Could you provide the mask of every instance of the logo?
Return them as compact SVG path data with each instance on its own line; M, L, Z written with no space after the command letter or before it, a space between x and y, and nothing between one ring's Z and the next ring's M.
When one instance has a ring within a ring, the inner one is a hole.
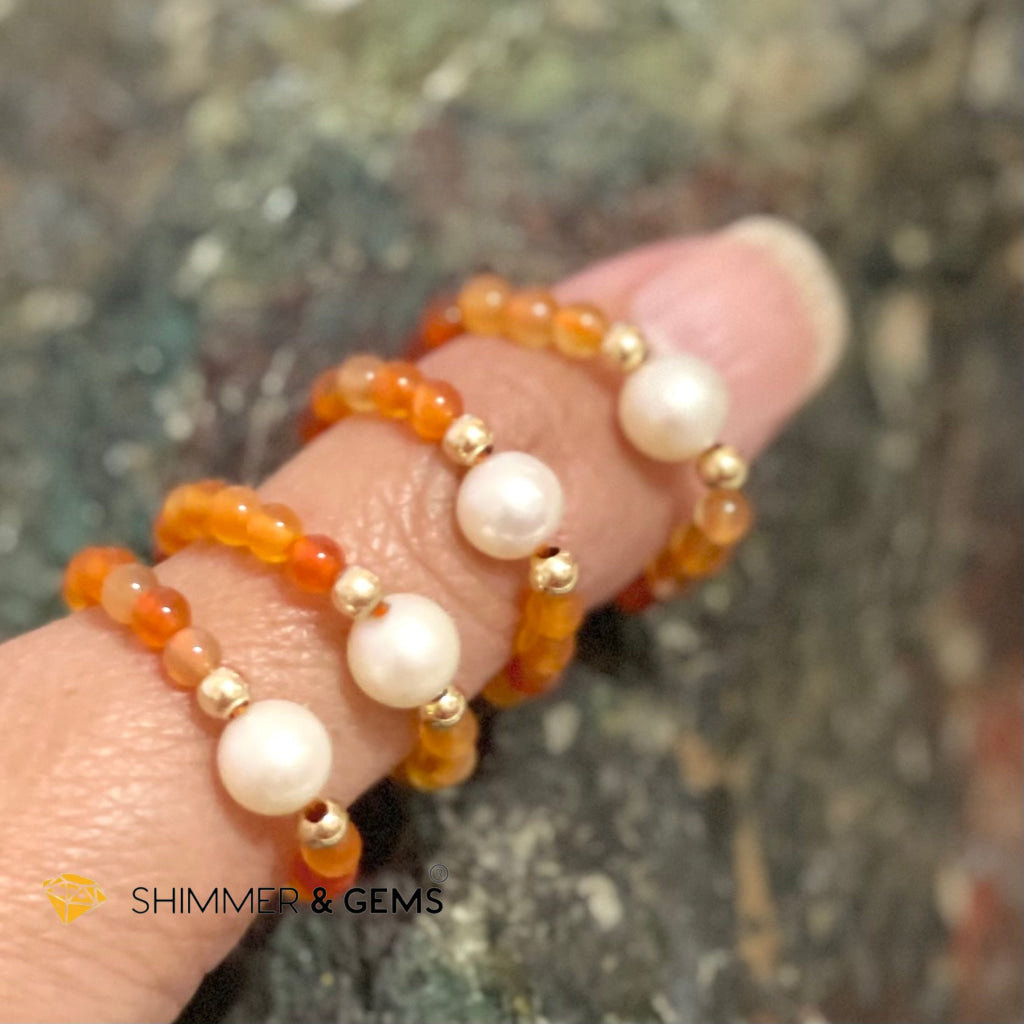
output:
M43 882L43 888L62 922L67 924L94 909L107 899L105 895L94 880L72 873L63 873L57 877Z

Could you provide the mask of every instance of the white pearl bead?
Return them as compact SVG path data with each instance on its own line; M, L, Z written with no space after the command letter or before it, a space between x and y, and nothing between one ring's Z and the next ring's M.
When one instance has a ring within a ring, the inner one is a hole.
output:
M321 791L329 776L332 760L331 742L327 730L315 715L304 706L285 700L274 699L255 702L227 724L220 737L217 752L217 768L225 789L240 805L258 814L281 815L298 811Z
M728 414L728 393L723 380L711 366L690 355L674 354L654 356L633 372L624 382L620 392L618 414L622 430L634 446L647 456L660 461L680 461L697 455L717 441Z
M458 490L456 509L458 523L468 541L485 554L498 559L517 559L529 556L544 542L550 540L561 524L564 502L561 485L552 470L540 460L526 453L511 451L490 456L467 472Z
M373 615L356 621L350 630L347 649L349 667L356 682L367 695L385 705L400 708L413 708L429 702L445 690L455 675L460 659L460 639L454 622L445 610L428 598L412 593L388 594L384 599L388 609L381 615Z

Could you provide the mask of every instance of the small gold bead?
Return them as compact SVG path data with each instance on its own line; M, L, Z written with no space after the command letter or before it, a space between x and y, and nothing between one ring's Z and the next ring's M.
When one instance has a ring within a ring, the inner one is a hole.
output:
M572 592L578 583L579 569L576 558L569 551L554 547L543 549L532 556L529 571L529 584L532 590L542 593L558 595Z
M470 467L476 464L489 454L493 448L493 434L483 420L471 414L464 414L453 421L443 437L442 448L449 459L461 466Z
M345 835L349 825L349 814L338 802L328 798L313 800L304 809L298 823L297 831L299 844L305 848L318 849L333 846L340 842Z
M250 700L249 687L239 673L225 666L220 666L207 674L197 688L196 693L198 705L203 712L212 717L223 720L229 719L248 705Z
M604 363L611 368L627 374L638 368L646 359L649 353L647 342L639 328L632 324L618 321L607 330L601 343L601 357Z
M383 589L379 579L372 571L357 565L353 565L345 568L339 575L332 588L331 599L335 608L344 615L353 619L360 619L370 614L379 604L383 597Z
M746 481L748 473L748 465L736 449L726 444L718 444L704 451L697 459L697 470L701 480L707 487L722 487L734 489L741 488Z
M420 719L434 726L441 727L455 726L465 715L468 706L466 698L462 691L454 687L449 687L433 700L420 707L419 711Z

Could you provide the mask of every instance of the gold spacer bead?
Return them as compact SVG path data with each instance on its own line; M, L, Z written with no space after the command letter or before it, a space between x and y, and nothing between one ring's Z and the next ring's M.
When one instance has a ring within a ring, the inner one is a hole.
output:
M556 595L569 593L575 589L579 578L579 568L576 558L567 550L556 547L547 547L534 554L531 558L528 578L531 589L537 592Z
M331 598L334 607L344 615L353 619L361 619L370 614L379 604L383 597L383 589L379 579L372 571L357 565L353 565L345 568L339 575L332 587Z
M707 487L721 487L733 489L740 489L748 478L748 464L736 449L727 444L717 444L704 452L698 457L696 465L700 479Z
M627 374L638 368L648 358L649 350L645 337L638 327L630 323L616 322L606 332L601 343L600 353L603 362L611 368Z
M239 673L225 666L220 666L206 675L197 688L196 692L197 702L203 712L213 718L224 720L230 719L246 707L250 701L249 686Z
M346 810L337 802L329 798L322 798L313 801L305 807L298 822L297 832L300 845L313 850L337 845L344 837L349 827L349 816Z
M466 697L459 688L449 687L432 701L421 706L419 710L420 720L436 727L448 727L456 725L464 717L468 705Z
M448 428L442 440L442 448L447 457L460 466L472 467L492 452L494 440L492 432L483 420L473 414L464 414L453 421Z

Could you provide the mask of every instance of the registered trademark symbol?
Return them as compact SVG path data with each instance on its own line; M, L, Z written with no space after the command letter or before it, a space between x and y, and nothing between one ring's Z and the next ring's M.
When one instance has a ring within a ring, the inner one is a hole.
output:
M442 864L434 864L429 868L428 875L431 880L436 883L443 883L449 876L449 872L446 866Z

